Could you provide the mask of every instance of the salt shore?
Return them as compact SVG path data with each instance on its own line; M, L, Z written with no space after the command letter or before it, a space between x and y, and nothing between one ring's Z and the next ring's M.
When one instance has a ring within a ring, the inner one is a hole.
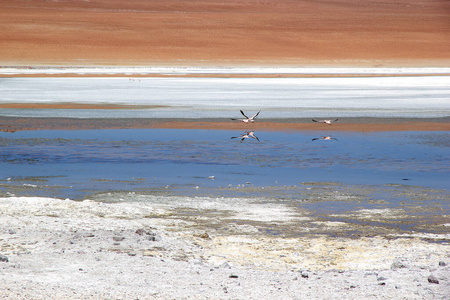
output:
M299 222L309 217L299 212L251 199L240 198L230 199L145 196L145 201L107 203L88 200L82 202L45 198L0 198L0 277L4 286L0 291L0 297L10 299L169 299L301 299L306 297L312 299L446 299L450 290L449 236L426 234L370 236L353 239L318 235L293 237L269 234L259 230L261 224L280 225ZM205 216L187 217L179 211L183 207L205 211ZM332 228L346 225L338 222L322 222L321 226ZM240 218L254 223L240 224ZM440 243L429 242L436 238L441 239ZM380 213L372 210L367 216Z
M17 78L3 78L0 82L1 116L32 117L99 118L212 118L240 117L239 109L254 111L262 110L259 119L329 117L428 118L447 117L450 111L450 105L448 100L450 76L437 73L433 76L413 75L415 76L353 77L348 73L349 77L292 78L194 78L190 77L176 78L147 77L138 79L126 76L85 78L73 77ZM101 109L109 106L120 109L106 111ZM25 105L42 105L29 108L42 108L40 109L29 109ZM97 105L95 110L87 111L93 104ZM67 105L73 105L73 109L68 109Z
M260 75L265 76L303 76L307 77L312 76L354 76L358 77L363 76L405 76L418 75L425 76L450 75L450 68L446 67L356 67L264 67L258 66L248 67L193 67L189 66L183 67L164 67L160 66L156 67L118 66L82 66L78 67L74 66L33 66L0 66L0 76L16 76L45 75L60 76L64 75L79 76L87 75L100 76L111 76L115 75L134 76L162 76L166 75L173 76L194 76L203 75L213 77L222 75L235 76L247 75L256 76Z

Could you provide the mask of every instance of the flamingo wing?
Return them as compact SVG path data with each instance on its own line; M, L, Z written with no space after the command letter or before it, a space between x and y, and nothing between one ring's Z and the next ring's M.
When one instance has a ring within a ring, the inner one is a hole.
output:
M259 110L256 114L251 117L251 119L256 119L257 115L258 116L260 112Z
M249 119L244 113L242 110L240 110L241 114L247 119Z

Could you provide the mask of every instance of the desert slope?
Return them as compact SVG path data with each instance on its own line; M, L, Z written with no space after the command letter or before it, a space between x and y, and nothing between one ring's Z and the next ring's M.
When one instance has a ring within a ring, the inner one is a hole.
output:
M246 64L301 65L412 66L450 66L450 23L449 19L450 3L446 1L420 1L416 0L386 1L363 1L345 0L323 1L281 1L269 0L227 1L135 0L131 1L111 0L81 1L16 1L0 2L0 64L6 65L41 64L69 64L73 65L100 64L139 65L143 64L184 65L227 65Z

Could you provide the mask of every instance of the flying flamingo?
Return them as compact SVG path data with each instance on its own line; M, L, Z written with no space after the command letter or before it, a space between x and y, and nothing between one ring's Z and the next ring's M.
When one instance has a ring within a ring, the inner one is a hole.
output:
M244 132L246 133L242 134L238 137L239 136L233 137L230 138L232 139L237 138L241 138L241 142L242 141L246 138L253 138L259 141L260 141L257 136L254 135L254 131L250 131L248 132Z
M241 119L231 118L231 120L239 120L245 123L253 123L259 114L260 112L259 110L256 114L249 118L250 117L246 116L242 110L240 110L241 114L245 117L245 119Z
M338 119L332 120L318 120L312 119L313 122L318 122L323 124L327 124L330 125L335 122L339 120Z

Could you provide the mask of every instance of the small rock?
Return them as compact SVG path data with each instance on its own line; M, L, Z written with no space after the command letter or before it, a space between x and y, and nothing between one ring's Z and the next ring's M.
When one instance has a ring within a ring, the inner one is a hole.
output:
M229 277L230 278L238 278L238 275L231 274Z
M114 236L113 239L115 241L123 241L125 238L126 237L120 236Z
M381 282L377 284L381 286L383 286L387 284L385 282Z
M301 273L302 278L309 278L309 274L307 272L303 271Z
M379 274L377 272L369 271L367 272L365 272L364 275L366 276L375 275L375 276Z
M443 261L439 261L439 266L446 266L447 264Z
M148 231L147 231L143 229L137 229L135 233L142 236L142 235L146 235L145 239L151 241L155 241L160 240L159 236L156 235L158 234Z
M393 270L394 270L402 268L406 268L406 264L405 266L401 261L397 260L396 260L392 263L391 268Z
M381 276L377 278L377 281L383 281L387 279L387 278Z
M157 239L158 241L157 236L151 235L153 236L147 236L146 239L150 241L157 241Z
M430 275L428 278L428 282L430 283L439 284L439 281L434 275Z
M198 237L204 239L209 239L207 240L211 239L208 233L206 232L202 233L194 234L195 237Z
M0 262L9 262L9 260L7 256L1 255L0 256Z
M141 235L148 234L147 231L141 228L139 229L138 229L134 232L137 234L143 236Z
M8 233L12 235L17 233L16 232L16 231L11 229L7 232L10 232Z
M229 262L225 262L223 263L218 267L222 268L226 268L231 269L232 267L232 266Z
M129 252L128 255L131 256L136 256L136 253L132 252Z

